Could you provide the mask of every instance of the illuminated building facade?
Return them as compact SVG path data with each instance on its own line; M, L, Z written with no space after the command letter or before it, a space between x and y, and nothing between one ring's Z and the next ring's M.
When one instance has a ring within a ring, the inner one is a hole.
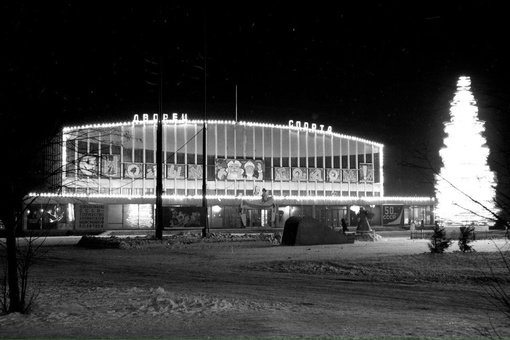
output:
M282 226L286 219L294 215L314 217L333 227L339 227L342 218L356 226L355 208L363 206L372 213L372 225L398 225L424 219L426 224L432 224L433 198L384 197L383 145L365 139L334 133L330 127L302 122L289 121L288 126L246 122L189 120L187 115L163 115L163 197L165 228L201 227L205 220L205 212L200 210L202 203L202 188L204 175L206 179L209 228L237 228L245 226ZM156 179L156 142L157 116L143 114L126 123L103 124L64 128L62 134L60 191L51 193L32 193L33 202L26 213L25 224L26 229L55 228L77 230L154 229L154 214ZM244 202L260 202L262 189L266 189L274 204L275 215L263 209L250 209L245 219L240 219L240 209ZM206 151L203 150L203 125L207 127Z

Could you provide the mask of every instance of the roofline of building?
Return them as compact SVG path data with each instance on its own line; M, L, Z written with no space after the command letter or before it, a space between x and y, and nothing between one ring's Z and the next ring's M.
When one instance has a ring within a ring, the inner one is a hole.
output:
M274 128L283 129L335 136L341 138L367 143L377 147L384 148L383 144L354 136L346 135L332 131L330 126L325 128L325 125L317 125L308 123L290 120L288 125L244 121L224 120L190 120L186 118L184 119L166 119L162 120L163 124L168 125L188 125L203 125L204 123L208 125L232 125L260 127ZM134 119L130 122L122 122L108 123L90 124L78 126L69 126L63 128L63 133L67 133L78 130L100 128L111 128L125 126L150 125L157 125L157 116L156 119Z
M307 196L272 196L276 204L293 205L318 205L322 204L327 205L337 204L350 205L364 205L403 204L407 205L422 204L426 204L435 205L435 197L354 197L326 196L317 196L313 197ZM113 202L121 199L131 201L150 203L155 202L156 195L120 195L98 194L85 194L69 193L65 194L49 193L30 193L26 198L39 198L44 199L61 198L73 200L94 199L109 201ZM206 199L210 205L240 205L243 200L248 201L255 201L260 200L260 196L243 196L221 195L206 195ZM182 195L162 195L163 202L175 204L192 204L201 205L203 199L202 195L192 195L188 196Z

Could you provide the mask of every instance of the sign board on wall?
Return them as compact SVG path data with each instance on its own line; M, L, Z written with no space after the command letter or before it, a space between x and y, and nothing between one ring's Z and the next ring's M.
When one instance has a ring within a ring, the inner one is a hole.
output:
M204 227L206 223L207 208L199 207L163 207L163 223L165 228L197 228Z
M290 181L291 179L291 168L289 167L275 167L274 172L274 179L278 181Z
M404 206L402 205L383 205L383 225L394 225L403 226L404 218Z
M260 160L246 159L216 159L215 164L216 180L264 180L264 172L265 168L264 161Z
M374 182L374 173L373 164L365 163L361 163L359 164L360 174L360 182Z
M308 174L308 179L309 181L322 182L324 181L324 169L318 168L314 169L308 169L309 173Z
M167 170L166 175L167 173L167 178L174 179L184 179L186 176L186 165L182 164L167 164Z
M154 179L158 178L157 177L157 165L155 164L145 164L145 178ZM164 175L163 176L164 178Z
M126 178L130 178L134 179L143 177L143 164L139 163L124 163L124 177Z
M295 167L297 168L292 168L292 181L307 181L308 179L308 169L304 167Z
M339 169L327 169L327 178L326 178L328 182L340 182L341 180L341 174Z
M203 169L202 165L194 165L190 164L189 166L188 164L188 179L202 179L203 177Z
M358 171L353 169L342 169L342 182L347 183L354 183L358 182Z
M78 229L105 229L105 205L87 205L80 204L78 207Z
M79 174L82 176L95 177L97 177L98 173L98 156L96 155L86 154L88 155L83 155L78 161L78 169L80 170Z
M102 176L116 178L120 177L121 172L120 159L120 155L103 155L102 158L102 173L101 171Z

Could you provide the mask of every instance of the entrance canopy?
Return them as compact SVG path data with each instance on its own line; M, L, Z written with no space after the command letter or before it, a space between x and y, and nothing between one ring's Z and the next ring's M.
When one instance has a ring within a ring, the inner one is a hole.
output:
M244 200L242 201L241 208L246 209L256 210L261 209L261 210L274 209L275 205L274 201L272 197L269 197L266 202L258 201L248 201Z

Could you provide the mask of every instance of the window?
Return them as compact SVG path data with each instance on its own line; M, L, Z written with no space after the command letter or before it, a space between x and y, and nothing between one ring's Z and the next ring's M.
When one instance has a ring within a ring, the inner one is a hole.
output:
M122 224L122 208L123 208L121 204L110 204L112 205L108 205L108 223L111 224Z
M148 163L154 163L157 161L154 158L154 151L152 150L145 150L145 162Z
M132 149L128 149L124 148L123 151L123 161L126 162L132 162Z
M124 228L134 228L138 229L147 228L153 228L153 205L149 204L124 204L123 207L123 213L122 220Z
M135 149L135 160L133 161L138 162L140 163L143 162L143 150L141 149Z

